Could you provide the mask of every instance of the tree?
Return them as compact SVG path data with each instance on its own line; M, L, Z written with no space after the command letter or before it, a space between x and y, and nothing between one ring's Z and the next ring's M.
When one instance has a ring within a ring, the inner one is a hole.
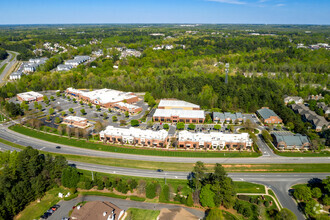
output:
M317 187L316 187L312 189L311 194L312 192L312 197L317 199L321 198L322 194L321 189Z
M220 130L221 129L221 125L217 124L215 125L214 126L215 131L216 130Z
M322 184L324 185L324 189L328 192L326 193L330 193L330 176L327 176L327 178L322 180Z
M169 125L168 124L164 124L163 127L163 129L167 130L168 128L169 130Z
M105 127L104 124L99 121L97 121L94 126L95 130L98 132L102 131L104 128Z
M117 116L112 116L112 120L113 122L117 122L118 121Z
M59 117L56 117L54 121L56 124L59 124L61 121Z
M197 161L193 169L192 176L192 178L193 188L194 186L195 190L199 190L200 189L202 184L201 183L202 179L204 178L206 169L203 162L199 161Z
M129 112L127 110L125 113L125 117L129 118L127 117L129 117Z
M103 117L105 121L108 117L108 116L106 112L102 114L104 115L103 116Z
M50 100L54 101L54 99L55 99L53 95L52 97L51 95Z
M72 188L76 188L80 178L79 174L76 168L70 166L63 170L62 175L62 185L65 187Z
M162 188L162 190L159 197L159 201L162 202L168 202L169 200L169 187L168 185L164 185Z
M294 124L292 122L288 122L286 126L287 126L287 127L290 131L294 130Z
M146 197L150 199L152 199L156 197L156 185L155 183L151 183L147 185L146 190Z
M296 187L293 194L296 199L303 201L307 201L311 199L312 197L311 191L309 187L305 186L299 186L297 187Z
M82 115L85 115L86 113L85 109L81 109L80 111Z
M92 104L90 103L88 103L88 105L91 109L92 108Z
M64 112L66 111L62 111L61 113L62 117L65 116L66 113Z
M42 111L43 108L41 104L39 104L38 107L39 111Z
M223 218L222 211L218 208L214 208L210 209L207 215L206 220L222 220Z
M178 122L176 127L178 131L179 130L183 130L185 128L185 124L182 122Z
M262 135L266 142L268 140L272 142L273 140L273 139L269 133L268 131L264 130L262 130Z
M151 95L148 101L148 105L151 107L153 107L156 103L153 97Z
M97 112L98 110L99 112L101 108L100 105L96 105Z
M189 124L188 127L189 130L194 130L196 127L196 125L194 124Z
M72 114L74 111L74 109L73 108L69 108L69 112Z
M76 99L74 98L71 100L75 103L76 103Z
M60 92L58 90L56 93L57 98L58 97L60 96Z
M256 126L254 123L252 123L250 119L247 119L243 125L243 127L247 130L251 132L254 132L254 130Z
M132 127L140 126L139 125L139 121L134 119L135 120L131 120L131 122L130 122Z
M50 119L50 115L47 115L46 118L47 121L50 121L51 117Z
M43 96L43 100L47 105L49 102L49 100L47 96Z
M306 214L312 217L314 217L315 216L317 211L318 211L317 208L317 204L318 204L315 200L311 199L307 201L306 204L305 209L304 209Z
M120 120L120 125L122 126L126 125L126 120Z
M81 106L82 104L83 106L83 101L82 100L79 102Z
M186 205L190 207L193 206L193 202L194 204L193 199L192 193L189 193L187 197L186 204Z
M213 86L208 85L204 85L206 86L203 86L202 90L198 95L199 103L200 101L201 105L206 107L207 106L212 108L216 107L218 99L218 97L216 93L214 91L212 87Z
M282 208L280 212L279 211L275 217L275 220L297 220L297 218L295 214L290 210L286 208Z
M147 127L150 128L153 126L153 123L150 119L147 123Z
M203 187L202 187L200 195L200 201L202 206L205 207L213 208L215 206L214 202L214 198L215 194L211 189L211 185L209 184L207 184Z
M52 108L49 109L49 114L52 115L53 114L55 110Z

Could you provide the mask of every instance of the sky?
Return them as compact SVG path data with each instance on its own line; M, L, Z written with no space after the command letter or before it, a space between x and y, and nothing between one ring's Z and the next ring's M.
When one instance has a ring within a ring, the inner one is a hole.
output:
M224 24L222 23L260 24L330 24L330 0L0 0L0 24L55 24L96 23L199 23Z

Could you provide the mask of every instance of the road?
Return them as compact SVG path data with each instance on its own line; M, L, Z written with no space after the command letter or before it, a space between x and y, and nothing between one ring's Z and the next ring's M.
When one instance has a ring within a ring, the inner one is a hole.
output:
M244 181L258 183L263 184L267 186L273 190L278 198L283 207L285 207L293 211L297 216L299 220L304 218L302 214L299 211L296 204L290 196L289 197L288 191L292 185L299 183L305 183L311 179L316 178L323 179L330 175L330 173L229 173L229 176L235 181ZM108 166L91 164L72 161L69 161L69 163L74 164L77 168L97 172L107 173L110 174L125 175L143 177L161 178L178 179L187 179L189 175L189 172L177 172L171 171L167 172L158 172L154 170L149 170L130 168L125 168ZM14 148L0 143L0 150L14 150Z
M93 150L86 149L63 145L58 144L26 136L15 132L10 130L2 124L0 124L0 138L25 146L31 146L36 149L55 153L59 153L76 155L101 157L147 161L166 162L194 163L197 161L201 161L205 163L237 164L297 164L320 163L330 163L330 157L281 157L276 155L272 155L270 151L269 153L270 157L265 155L257 158L215 158L179 157L181 158L175 157L149 156L129 154L116 153ZM262 140L259 140L262 151L266 151L268 147L263 143L262 145ZM56 149L57 145L61 145L61 149Z
M16 62L17 61L16 58L19 53L12 51L10 51L9 55L5 61L4 60L0 66L0 69L6 62L7 64L7 65L3 71L4 72L0 73L0 84L3 83L8 72L11 68ZM13 55L11 53L15 54L14 60L10 61L11 60Z

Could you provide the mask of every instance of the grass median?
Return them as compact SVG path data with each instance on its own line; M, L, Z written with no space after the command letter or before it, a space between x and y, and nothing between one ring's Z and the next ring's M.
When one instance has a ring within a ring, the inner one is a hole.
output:
M165 171L185 171L189 172L193 169L194 163L166 162L143 161L112 158L97 157L85 156L66 154L50 153L45 151L39 151L45 154L59 155L63 155L67 160L86 163L101 165L120 167L143 169L149 169L151 170L162 169ZM275 172L279 173L280 172L330 172L329 164L222 164L227 172L251 172L256 173ZM6 140L0 138L0 143L20 149L24 149L25 147L21 145L10 142ZM214 164L204 164L209 171L213 171Z
M211 157L215 158L220 157L257 157L261 155L254 152L213 152L208 151L204 152L196 151L187 151L178 150L176 151L172 150L146 149L133 147L108 145L109 144L96 143L88 142L84 140L71 139L66 137L62 137L41 132L21 126L16 125L9 128L14 131L28 136L55 143L65 145L89 149L103 151L120 153L142 155L162 156L179 157L205 157L203 158Z

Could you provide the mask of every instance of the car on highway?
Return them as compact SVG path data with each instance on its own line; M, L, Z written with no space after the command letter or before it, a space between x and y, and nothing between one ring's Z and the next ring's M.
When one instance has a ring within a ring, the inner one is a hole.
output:
M163 170L161 169L157 169L157 172L163 172Z
M56 149L61 149L61 146L56 146Z

